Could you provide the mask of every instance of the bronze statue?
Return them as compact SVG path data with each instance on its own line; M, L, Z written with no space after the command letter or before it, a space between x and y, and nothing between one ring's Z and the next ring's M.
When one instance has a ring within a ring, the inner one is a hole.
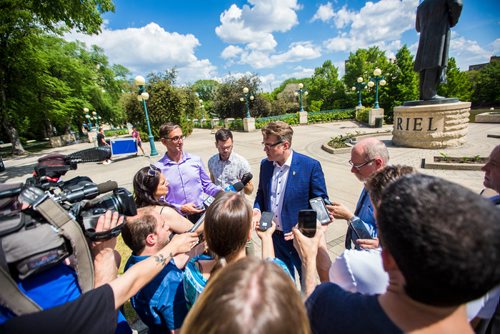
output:
M451 34L450 28L456 25L459 19L463 5L462 0L425 0L417 7L416 24L416 31L420 32L420 36L418 48L414 66L414 70L420 73L420 100L435 100L445 98L437 95L437 88L439 83L446 81L446 70L448 62L448 52Z

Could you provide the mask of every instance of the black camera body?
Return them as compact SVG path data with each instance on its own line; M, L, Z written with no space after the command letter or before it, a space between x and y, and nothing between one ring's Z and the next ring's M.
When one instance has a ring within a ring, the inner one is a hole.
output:
M63 182L60 178L70 170L76 170L79 162L101 161L105 158L109 158L108 151L97 148L79 151L69 155L50 154L39 159L34 168L33 177L28 178L23 186L18 186L16 190L11 187L7 192L0 191L0 198L20 194L26 202L33 203L41 196L49 196L66 210L81 225L86 236L92 240L107 239L117 236L121 230L121 226L116 230L96 234L95 229L99 217L108 210L113 210L123 215L132 216L138 214L132 194L126 189L117 187L117 182L111 181L96 185L88 176L79 176ZM112 191L112 193L99 197L97 196Z

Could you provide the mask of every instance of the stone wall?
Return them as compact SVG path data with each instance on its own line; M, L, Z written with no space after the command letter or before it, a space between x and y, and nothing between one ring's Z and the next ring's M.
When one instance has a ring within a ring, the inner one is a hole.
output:
M406 106L401 106L394 108L394 118L393 143L400 146L435 149L462 146L465 142L468 129L470 102L457 102L452 103L428 105Z

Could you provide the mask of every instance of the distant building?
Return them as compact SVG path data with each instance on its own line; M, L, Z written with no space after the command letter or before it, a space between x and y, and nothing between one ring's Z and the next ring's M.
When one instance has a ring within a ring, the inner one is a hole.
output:
M478 64L474 65L470 65L469 67L469 71L471 71L476 70L476 71L480 70L490 63L491 63L495 62L500 61L500 56L491 56L490 61L489 63Z

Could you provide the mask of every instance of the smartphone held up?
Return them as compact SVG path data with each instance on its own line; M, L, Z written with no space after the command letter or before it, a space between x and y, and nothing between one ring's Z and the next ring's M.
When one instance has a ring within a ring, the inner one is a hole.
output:
M303 209L305 210L300 210L298 216L298 227L300 232L305 236L311 238L315 236L316 232L316 228L317 214L315 210L309 209Z

